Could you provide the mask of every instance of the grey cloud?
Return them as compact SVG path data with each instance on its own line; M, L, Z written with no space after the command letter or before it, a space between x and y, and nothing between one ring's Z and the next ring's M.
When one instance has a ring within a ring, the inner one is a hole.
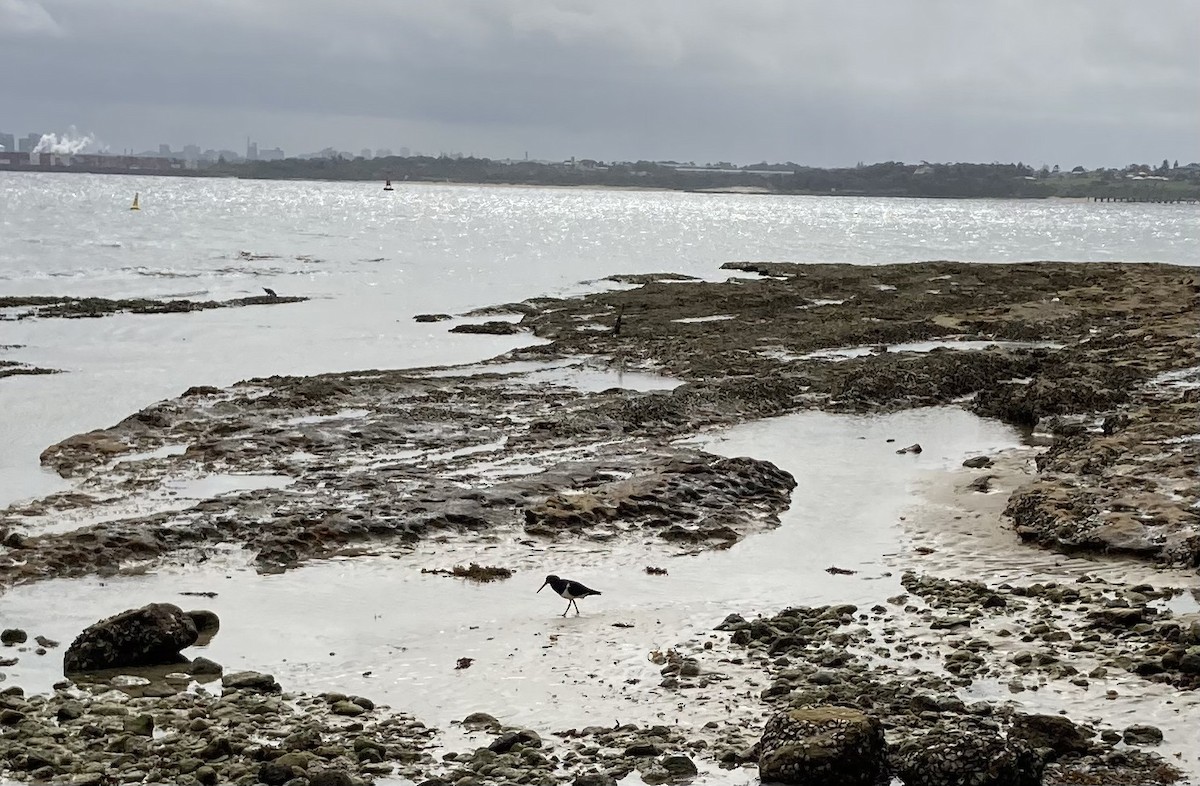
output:
M7 38L46 37L58 37L63 35L63 30L38 0L0 0L0 40Z
M0 0L0 8L42 9L61 37L49 43L32 28L0 47L0 69L40 75L8 86L12 115L39 127L74 104L79 115L106 116L112 128L84 128L103 137L145 147L177 131L171 115L196 115L196 135L222 133L237 140L246 129L235 125L253 116L265 143L274 135L289 150L407 144L428 150L466 148L483 154L588 155L604 158L671 157L701 160L793 160L820 164L891 158L1051 160L1073 152L1087 163L1118 163L1139 155L1197 157L1200 84L1191 37L1200 26L1200 3L1170 0L1150 5L1097 1L970 3L940 1L825 3L770 0L742 4L709 0L460 0L356 0L335 4L314 0L192 0L186 3L76 0ZM125 121L104 107L125 106Z

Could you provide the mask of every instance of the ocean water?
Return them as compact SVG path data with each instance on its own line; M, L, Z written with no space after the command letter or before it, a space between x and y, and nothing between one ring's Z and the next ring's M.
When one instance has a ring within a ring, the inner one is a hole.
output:
M63 370L59 375L0 378L0 506L66 488L65 481L39 468L38 453L69 435L113 424L142 407L197 385L222 385L262 375L477 363L535 338L450 334L449 323L414 323L417 313L452 313L535 296L576 294L616 285L600 280L614 273L679 272L717 281L736 274L718 269L728 261L852 262L866 265L939 259L987 262L1046 260L1200 263L1200 215L1193 206L1014 201L783 197L665 192L411 184L288 182L0 173L0 294L225 299L260 294L263 287L312 299L305 303L167 315L122 315L97 319L0 321L0 357ZM475 708L544 730L619 711L624 719L672 721L669 704L616 693L626 679L657 680L645 651L704 636L727 611L772 612L793 603L878 602L899 590L886 557L905 547L893 523L911 506L922 472L943 472L977 453L1019 449L1018 433L953 408L900 413L877 419L807 413L732 428L699 440L715 452L771 458L801 480L783 527L724 552L670 560L670 580L645 576L646 561L663 557L639 547L564 551L480 543L426 544L409 557L327 562L279 576L255 576L240 553L228 564L110 580L60 580L11 589L4 597L4 622L65 639L98 617L187 589L222 591L213 604L225 623L211 654L232 667L274 671L295 690L358 689L441 726ZM533 591L551 568L595 582L606 591L581 616L560 620L558 600ZM477 588L418 571L477 559L519 568L513 581ZM1195 747L1196 733L1155 714L1162 701L1133 694L1124 714L1165 725L1170 746ZM1047 710L1104 715L1112 702L1046 690L1037 697ZM25 657L9 682L41 690L58 678L57 663ZM890 439L928 445L920 456L896 457ZM589 651L591 674L582 677L570 644ZM415 597L419 611L400 613L387 599ZM469 672L447 666L464 653L480 659ZM829 564L858 570L860 575L830 579ZM713 576L758 575L755 582L713 582ZM627 639L614 632L613 621L637 623ZM862 477L872 477L872 494L861 493ZM142 210L127 209L137 191Z
M1102 204L1048 201L840 198L398 183L393 193L372 182L340 183L0 172L0 294L223 299L261 294L262 287L313 299L303 304L231 309L178 315L122 315L100 319L0 321L0 347L0 357L69 372L3 379L0 388L0 505L46 493L62 485L38 467L37 456L46 446L75 433L110 425L142 407L198 384L223 385L263 375L453 364L489 358L530 339L451 334L446 323L415 324L413 314L451 312L538 296L586 292L610 274L671 271L720 281L731 274L718 268L728 261L848 262L866 264L946 259L971 261L1110 260L1196 264L1200 261L1200 219L1194 206ZM141 210L127 209L137 192Z
M575 294L616 285L601 279L615 273L678 272L717 281L739 273L719 270L728 261L850 262L867 265L943 258L978 262L1052 260L1200 263L1200 215L1194 206L1102 204L1059 201L874 199L397 183L392 193L375 183L288 182L0 172L0 294L225 299L260 294L264 286L309 302L169 315L119 315L97 319L0 321L0 357L63 370L61 374L0 379L0 506L66 488L65 481L39 467L38 455L46 446L73 434L113 424L140 408L196 385L225 385L254 376L475 363L536 338L451 334L448 323L415 323L412 315L425 312L456 312L535 296ZM142 210L127 209L137 192Z

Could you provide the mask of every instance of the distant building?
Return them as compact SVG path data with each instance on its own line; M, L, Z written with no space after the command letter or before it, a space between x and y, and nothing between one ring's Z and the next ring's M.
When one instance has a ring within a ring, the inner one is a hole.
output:
M37 147L41 140L43 135L30 133L18 141L18 152L31 153Z
M183 165L179 160L158 156L140 156L124 155L48 153L0 152L0 167L9 167L26 169L43 170L73 169L77 171L99 172L112 171L131 172L135 171L164 172L181 169Z
M255 161L259 160L259 154L257 142L251 142L249 138L247 140L246 161Z
M0 152L16 152L16 143L14 135L9 133L0 133Z
M258 150L258 160L263 161L273 161L285 159L285 153L281 148L275 147L277 148L266 148Z
M380 148L375 151L375 158L382 158L391 157L393 154L391 150L384 148Z
M166 158L172 157L172 152L169 144L159 144L159 156Z
M360 155L364 159L368 159L368 160L372 158L372 152L369 148L365 148L361 150Z
M399 156L407 159L411 155L409 147L401 147L399 150Z

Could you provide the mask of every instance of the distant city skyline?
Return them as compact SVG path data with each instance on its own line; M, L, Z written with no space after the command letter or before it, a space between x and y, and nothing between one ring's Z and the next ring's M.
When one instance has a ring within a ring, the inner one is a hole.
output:
M170 157L185 160L202 160L207 157L215 160L219 157L242 160L280 160L289 156L303 158L327 156L334 153L348 157L361 156L365 158L420 155L402 144L395 152L390 147L365 148L355 151L327 146L311 151L287 153L280 147L264 147L253 137L246 137L243 149L209 147L195 143L161 142L142 148L135 146L117 146L107 143L99 136L81 132L73 126L59 134L54 131L19 133L0 128L0 152L32 152L40 146L47 152L71 153L76 152ZM462 155L456 151L439 151L438 155Z
M48 151L57 143L70 151L174 158L191 163L214 163L222 159L229 162L281 160L287 158L330 158L335 156L373 158L380 158L395 155L402 157L426 155L462 157L470 155L497 160L514 160L527 159L549 161L582 158L602 161L607 159L589 156L568 156L562 159L532 155L527 151L518 156L500 156L450 150L440 150L428 153L402 145L394 149L389 147L364 148L357 150L331 146L300 152L288 152L280 147L265 148L253 137L245 137L243 149L206 147L195 143L159 142L143 149L127 146L116 149L93 134L82 134L73 127L62 133L48 132L19 134L0 127L0 151L31 152L48 137L53 140ZM765 158L732 162L727 157L696 162L702 164L720 164L750 165L756 163L794 163L801 166L820 166L815 164L792 158L773 161ZM1089 169L1106 168L1118 169L1133 164L1154 164L1160 160L1157 155L1143 160L1113 161L1084 167ZM1036 167L1049 166L1071 168L1081 165L1076 162L1044 162L1024 157L1003 163L1021 162ZM608 160L635 161L639 160L684 161L680 156L653 158L638 156L633 158ZM919 160L948 163L954 160L932 158ZM1160 155L1172 160L1181 159L1167 151ZM1196 163L1191 158L1185 163Z

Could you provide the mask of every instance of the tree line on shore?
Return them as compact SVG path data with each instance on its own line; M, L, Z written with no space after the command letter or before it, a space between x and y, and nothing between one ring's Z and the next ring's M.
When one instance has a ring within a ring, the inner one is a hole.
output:
M819 168L790 164L760 164L743 167L728 165L706 166L646 161L609 163L587 160L561 162L503 161L472 157L390 157L376 158L331 158L217 163L204 173L258 179L306 179L360 181L377 180L532 185L634 187L696 191L741 189L783 194L823 194L876 196L1034 198L1057 197L1098 197L1200 199L1200 166L1134 165L1116 169L1060 171L1058 166L1035 169L1024 164L919 163L888 162L842 168Z

